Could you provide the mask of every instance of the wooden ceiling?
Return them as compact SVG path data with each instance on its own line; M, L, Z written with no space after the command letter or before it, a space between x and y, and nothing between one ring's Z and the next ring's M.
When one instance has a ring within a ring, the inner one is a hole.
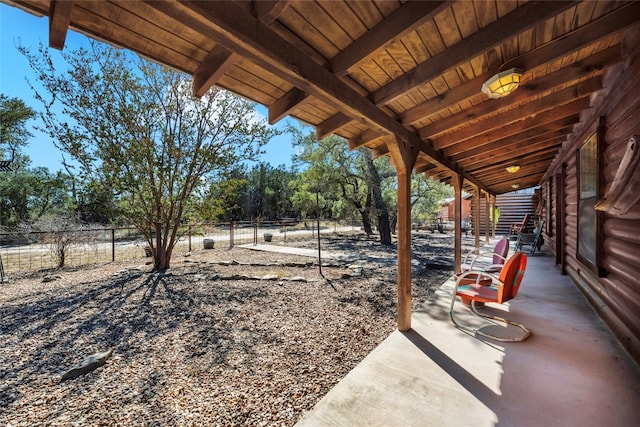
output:
M68 28L131 50L149 58L193 75L194 94L202 94L215 84L268 107L271 124L289 115L315 126L318 139L334 133L348 139L350 148L368 147L377 155L388 154L387 142L392 135L420 150L414 171L448 182L453 170L465 176L465 187L477 186L493 195L537 185L584 110L589 108L591 94L602 88L605 69L623 60L630 34L639 32L640 2L594 1L413 1L183 1L97 1L1 0L35 14L49 17L51 47L62 48ZM507 98L490 99L480 91L483 82L496 73L513 67L524 69L523 84ZM515 164L522 166L517 173L507 173L505 167Z

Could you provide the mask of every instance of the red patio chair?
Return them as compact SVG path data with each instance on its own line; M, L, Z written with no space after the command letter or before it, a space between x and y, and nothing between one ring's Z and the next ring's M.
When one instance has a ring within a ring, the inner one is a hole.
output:
M449 316L451 320L457 328L498 341L515 342L523 341L531 335L531 331L522 324L499 317L480 313L476 309L475 302L502 304L512 299L517 295L527 265L527 256L522 252L517 252L507 260L498 277L482 271L469 271L462 273L457 277L450 307ZM492 335L475 328L463 325L457 322L454 316L453 310L455 302L458 296L471 301L471 310L475 315L495 321L516 326L523 331L523 335L513 338L505 338Z

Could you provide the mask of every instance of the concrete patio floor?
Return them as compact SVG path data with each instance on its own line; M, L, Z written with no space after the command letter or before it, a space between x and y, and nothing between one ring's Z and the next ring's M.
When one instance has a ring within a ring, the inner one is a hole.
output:
M412 315L412 330L405 333L395 331L344 378L298 422L298 426L616 426L624 427L640 426L640 368L629 358L568 277L560 274L551 257L536 255L529 258L520 294L505 307L494 306L486 309L498 313L506 311L504 317L524 323L534 334L522 343L500 343L474 337L455 328L448 318L452 282L448 281ZM471 323L479 321L458 301L455 310L460 321Z

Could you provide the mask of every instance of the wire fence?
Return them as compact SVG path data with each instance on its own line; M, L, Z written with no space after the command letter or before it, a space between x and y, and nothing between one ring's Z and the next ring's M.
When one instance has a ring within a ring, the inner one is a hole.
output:
M152 256L143 235L136 229L131 227L119 227L117 228L90 228L79 230L65 230L53 232L0 233L0 265L6 273L27 270L42 270L54 268L58 265L59 249L62 241L66 247L64 265L68 267L76 267L89 264L137 259ZM186 225L180 230L181 234L173 252L184 252L201 249L219 247L229 247L245 244L292 244L297 240L317 237L317 220L300 221L286 219L279 221L245 221L205 224ZM324 234L361 230L361 222L356 220L335 221L321 220L319 233Z

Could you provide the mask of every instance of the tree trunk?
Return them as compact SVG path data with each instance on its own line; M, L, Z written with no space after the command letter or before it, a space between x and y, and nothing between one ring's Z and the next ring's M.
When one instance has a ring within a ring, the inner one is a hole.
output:
M374 233L373 232L373 231L369 214L369 211L366 209L360 209L359 211L361 215L363 226L365 232L368 236Z
M371 151L367 154L364 155L367 166L367 170L369 190L372 197L377 214L378 220L378 229L380 236L381 243L385 245L391 245L391 231L388 211L383 199L381 189L381 179L372 158Z
M165 240L162 231L162 224L156 222L155 227L155 234L156 241L155 248L153 248L154 266L154 271L165 271L170 267L169 262L168 251L165 244Z

